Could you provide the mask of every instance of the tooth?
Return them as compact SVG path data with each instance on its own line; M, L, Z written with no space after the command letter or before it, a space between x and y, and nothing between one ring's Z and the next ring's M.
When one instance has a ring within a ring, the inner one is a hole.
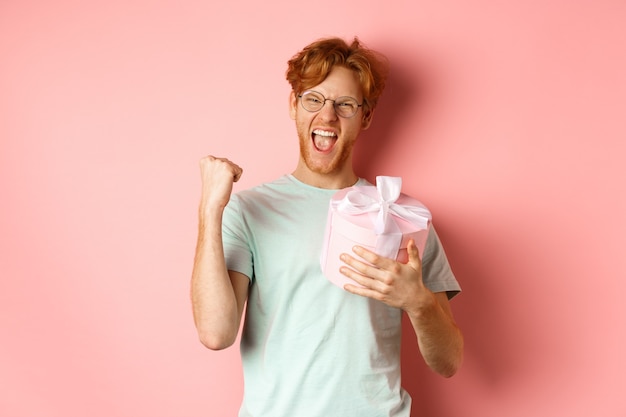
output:
M314 134L321 136L329 137L333 137L336 135L332 132L328 132L320 130L316 130L315 129Z

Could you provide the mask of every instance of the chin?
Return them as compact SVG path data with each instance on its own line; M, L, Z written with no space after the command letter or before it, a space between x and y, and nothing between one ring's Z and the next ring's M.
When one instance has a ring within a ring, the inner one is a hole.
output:
M327 153L323 153L318 151L311 139L310 144L305 141L301 141L300 146L300 154L302 159L309 170L316 174L327 175L339 172L349 160L350 154L348 153L337 144Z
M335 156L332 160L322 161L313 157L309 156L304 156L304 161L309 170L314 173L324 175L328 175L340 172L342 168L346 162L347 158L340 158L339 156Z

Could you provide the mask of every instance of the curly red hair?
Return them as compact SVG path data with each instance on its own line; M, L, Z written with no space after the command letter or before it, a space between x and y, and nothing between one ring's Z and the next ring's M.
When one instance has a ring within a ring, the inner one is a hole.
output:
M356 36L350 45L341 38L333 37L316 41L307 46L289 60L286 77L294 92L298 94L321 83L328 75L335 66L342 66L352 70L357 74L363 93L365 111L372 111L376 106L379 98L383 93L388 73L388 61L383 55L364 46Z

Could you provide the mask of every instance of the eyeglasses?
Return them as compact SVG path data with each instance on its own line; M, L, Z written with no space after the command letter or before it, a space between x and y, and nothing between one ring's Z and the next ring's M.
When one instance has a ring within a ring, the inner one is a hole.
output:
M344 118L351 118L356 114L359 108L363 106L363 103L359 104L356 99L348 96L343 96L333 100L327 99L320 93L312 90L308 90L298 96L301 100L302 107L309 112L317 112L321 110L327 101L333 102L334 109L337 115Z

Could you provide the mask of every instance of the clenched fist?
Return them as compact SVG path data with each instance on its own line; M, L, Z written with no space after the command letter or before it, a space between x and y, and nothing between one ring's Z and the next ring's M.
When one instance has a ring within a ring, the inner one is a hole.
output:
M225 158L219 158L209 155L200 160L201 175L202 183L201 210L223 209L228 202L233 189L233 183L239 180L243 171L238 165Z

